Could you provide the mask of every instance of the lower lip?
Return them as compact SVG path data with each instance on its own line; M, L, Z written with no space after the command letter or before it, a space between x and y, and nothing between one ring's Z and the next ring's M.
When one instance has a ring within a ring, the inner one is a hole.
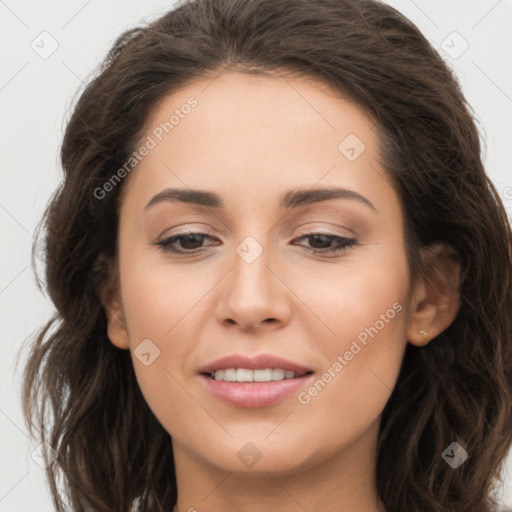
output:
M259 408L268 406L277 403L293 394L297 392L309 382L314 374L309 374L303 376L279 381L261 382L231 382L220 380L215 380L206 375L201 375L201 379L214 396L227 403L238 407L251 408Z

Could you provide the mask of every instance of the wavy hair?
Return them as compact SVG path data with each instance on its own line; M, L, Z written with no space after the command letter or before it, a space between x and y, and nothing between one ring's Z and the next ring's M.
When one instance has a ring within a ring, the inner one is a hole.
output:
M129 352L116 349L108 339L102 291L114 272L119 208L123 182L100 200L94 194L133 153L152 111L162 99L196 78L213 77L226 70L270 76L310 76L332 87L371 116L378 132L382 163L401 199L407 228L408 257L412 267L420 270L419 250L441 241L457 251L461 270L460 309L452 325L423 348L408 343L396 386L381 415L376 472L378 495L389 512L489 512L497 503L492 495L512 439L512 341L511 230L500 198L485 172L476 122L454 74L414 24L393 8L374 0L194 0L178 5L158 19L122 33L80 94L67 123L60 154L64 177L47 208L37 233L45 232L45 286L57 312L31 341L24 373L23 401L27 425L58 452L58 459L46 469L55 506L82 512L170 511L178 498L171 439L152 413L139 390ZM455 470L444 461L441 454L454 440L467 449L469 458Z

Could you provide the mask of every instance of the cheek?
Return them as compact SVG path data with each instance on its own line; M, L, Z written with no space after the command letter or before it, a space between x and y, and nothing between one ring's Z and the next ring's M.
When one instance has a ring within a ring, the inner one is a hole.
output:
M120 264L123 303L131 336L131 342L135 345L140 337L153 337L157 340L171 339L176 331L180 330L189 320L189 315L194 316L193 307L199 304L207 288L210 284L202 279L194 265L183 265L160 263L154 263L155 257L147 253L152 249L145 250L137 249L130 253L126 253Z
M371 332L381 340L387 339L391 342L398 337L402 342L406 329L406 319L405 308L409 290L409 273L407 260L403 251L399 250L378 251L370 248L335 264L318 265L307 270L304 268L297 272L293 267L284 279L293 284L293 289L306 305L303 317L294 319L301 323L306 316L309 328L317 324L316 340L325 340L326 345L337 351L346 347L346 343L361 335L359 339L364 343L365 335L371 339L367 330L376 325L378 333Z
M190 341L192 335L190 328L198 324L197 314L201 307L201 298L211 284L203 283L197 279L197 270L188 272L176 266L151 264L146 249L121 252L120 275L124 310L134 368L140 388L148 404L158 418L164 423L169 410L187 410L190 406L190 399L183 391L178 382L183 380L176 370L182 361L187 361L187 354L192 348Z
M395 259L387 259L386 266L376 263L365 268L352 267L350 272L341 271L318 287L310 287L309 304L318 312L322 322L311 335L316 337L318 349L324 356L325 366L310 387L306 388L297 398L299 405L296 418L300 415L309 429L322 431L323 443L332 447L344 445L350 439L354 440L378 418L390 397L400 370L406 345L408 276L406 262L399 256ZM319 448L314 445L311 450Z

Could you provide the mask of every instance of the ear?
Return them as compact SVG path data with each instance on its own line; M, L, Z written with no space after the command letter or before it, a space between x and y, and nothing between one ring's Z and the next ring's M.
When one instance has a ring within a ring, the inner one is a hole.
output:
M121 349L128 349L129 347L128 334L124 317L124 315L118 292L116 290L115 296L110 299L104 306L107 318L107 334L112 344Z
M421 258L424 271L417 278L411 300L410 315L407 336L407 340L412 344L418 346L424 346L450 326L455 319L460 307L460 267L456 251L448 245L439 243L422 250Z
M107 318L107 335L113 345L121 349L129 349L129 339L125 321L125 317L120 296L120 291L117 261L108 261L102 256L96 262L95 268L97 276L101 276L101 284L99 284L101 302L104 308Z

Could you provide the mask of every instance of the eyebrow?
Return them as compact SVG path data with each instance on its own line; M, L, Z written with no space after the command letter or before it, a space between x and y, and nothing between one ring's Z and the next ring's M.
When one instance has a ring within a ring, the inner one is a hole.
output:
M281 197L280 204L280 208L291 209L334 199L343 199L356 201L367 206L376 212L378 211L373 204L365 197L351 190L343 188L337 187L333 188L297 189L288 191ZM221 197L213 192L200 190L186 189L168 188L154 196L145 207L145 210L157 204L164 202L176 202L189 203L205 207L217 209L223 209L225 206Z

